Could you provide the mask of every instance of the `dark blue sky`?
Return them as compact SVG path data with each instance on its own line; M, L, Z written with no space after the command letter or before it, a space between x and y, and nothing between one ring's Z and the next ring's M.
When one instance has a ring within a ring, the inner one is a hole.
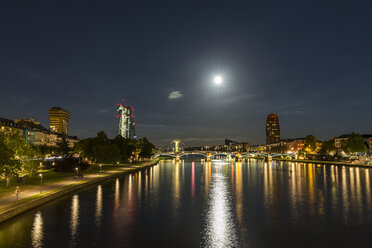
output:
M349 132L372 133L372 1L201 1L123 1L18 1L6 0L0 2L0 117L11 118L33 117L48 126L48 109L52 106L59 106L71 111L70 133L82 138L94 135L102 129L112 137L117 133L115 104L123 98L135 108L138 135L147 137L157 145L161 145L173 138L180 138L190 145L222 143L224 138L253 143L265 143L265 116L273 111L279 115L282 138L301 137L311 134L323 139ZM218 90L211 80L216 73L224 76L224 81ZM171 92L177 98L169 99Z

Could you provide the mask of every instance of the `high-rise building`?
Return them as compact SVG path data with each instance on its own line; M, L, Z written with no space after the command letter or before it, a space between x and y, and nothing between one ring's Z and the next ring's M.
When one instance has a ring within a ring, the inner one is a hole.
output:
M49 127L50 131L55 132L62 134L68 134L68 122L70 118L70 113L67 111L59 107L53 107L49 109Z
M266 143L267 145L279 142L280 140L280 129L279 120L277 114L272 113L267 116L266 125Z
M118 128L118 135L120 135L125 138L134 138L135 136L135 128L134 117L133 113L134 111L133 107L127 105L117 104L117 108Z

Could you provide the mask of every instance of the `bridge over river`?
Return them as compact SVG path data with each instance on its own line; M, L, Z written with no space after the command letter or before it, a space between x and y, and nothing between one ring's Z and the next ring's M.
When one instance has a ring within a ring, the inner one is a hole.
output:
M231 152L209 151L188 151L183 149L190 147L178 139L176 139L171 142L165 146L159 149L154 157L166 157L173 158L176 160L181 160L189 156L199 156L203 157L206 161L210 161L215 159L224 158L229 161L233 160L237 161L241 161L245 158L261 158L270 160L271 158L280 157L288 157L295 158L295 155L291 154L271 153L266 153L244 152Z

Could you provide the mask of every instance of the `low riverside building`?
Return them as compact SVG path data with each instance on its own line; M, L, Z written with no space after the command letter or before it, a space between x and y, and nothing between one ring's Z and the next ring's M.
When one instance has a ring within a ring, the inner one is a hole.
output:
M237 142L232 140L226 139L225 140L225 146L227 146L228 151L234 151L245 152L249 151L250 145L248 142Z
M271 151L276 151L281 150L281 152L283 152L293 154L297 154L305 145L305 138L292 138L290 139L282 139L278 142L268 145L268 149L270 148Z
M250 149L250 152L262 153L266 152L267 148L267 146L265 145L251 145L249 151Z
M367 152L371 157L372 155L372 134L367 134L369 135L363 135L361 136L365 139L365 143L367 144Z
M342 142L347 140L347 139L350 134L346 134L342 135L334 139L335 145L335 147L336 151L340 152L342 151L341 146L342 146Z
M16 124L13 120L2 118L0 118L0 122L1 130L3 131L8 128L16 128Z
M30 118L13 120L2 118L0 118L0 130L5 131L9 129L15 129L21 131L27 143L35 145L44 145L54 147L56 147L58 143L62 141L62 134L55 132L50 131L44 127L38 122L34 121L34 119ZM66 136L66 140L69 147L73 147L76 142L78 142L78 138L75 136Z
M334 139L336 151L341 152L342 150L342 142L346 141L350 135L351 134L344 134ZM367 146L367 154L371 156L372 154L372 134L362 134L361 136L363 137L365 145Z

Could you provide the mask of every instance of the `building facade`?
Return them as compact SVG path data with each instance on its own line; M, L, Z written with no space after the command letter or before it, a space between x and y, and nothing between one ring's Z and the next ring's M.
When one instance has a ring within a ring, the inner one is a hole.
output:
M68 122L70 119L70 113L66 110L63 109L59 107L53 107L49 109L49 127L50 131L62 134L68 135Z
M372 134L368 134L370 135L364 135L362 136L364 139L367 146L367 152L371 157L372 155Z
M134 117L133 113L134 111L133 107L127 105L117 104L117 108L118 128L118 135L119 135L125 138L134 138L135 136L135 128Z
M342 150L342 143L347 140L350 135L351 134L345 134L335 138L334 137L335 147L337 152L341 152ZM361 135L364 140L364 142L367 148L367 153L368 155L372 155L372 134L363 134Z
M293 138L291 139L283 139L276 143L274 143L270 144L270 148L273 150L278 150L279 147L282 153L283 152L291 154L297 154L305 145L305 138Z
M267 116L266 125L266 144L269 145L271 144L280 142L280 129L279 120L277 114L272 113Z
M14 130L18 130L24 137L26 142L33 145L44 145L54 147L56 147L58 143L62 141L63 134L51 131L42 126L39 122L34 121L32 118L12 120L8 119L0 118L0 130L5 132L10 129ZM70 136L66 136L66 141L71 149L77 141L78 143L78 139L75 135L74 137Z

